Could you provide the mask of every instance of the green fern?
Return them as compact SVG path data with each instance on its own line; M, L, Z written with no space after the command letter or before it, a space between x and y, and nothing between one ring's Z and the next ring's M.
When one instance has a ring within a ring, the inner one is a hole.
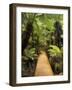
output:
M49 52L50 56L62 56L62 50L58 47L55 45L50 45L48 52Z

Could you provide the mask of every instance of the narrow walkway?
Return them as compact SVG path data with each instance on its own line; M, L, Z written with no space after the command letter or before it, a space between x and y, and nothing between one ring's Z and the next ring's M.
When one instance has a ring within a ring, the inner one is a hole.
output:
M35 76L49 76L53 75L53 72L51 67L47 56L45 52L43 51L41 51L41 53L38 58L37 66L36 67Z

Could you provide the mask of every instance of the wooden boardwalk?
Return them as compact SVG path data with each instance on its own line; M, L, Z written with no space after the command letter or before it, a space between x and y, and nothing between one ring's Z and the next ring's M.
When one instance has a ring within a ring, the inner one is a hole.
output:
M51 67L47 56L45 52L43 51L42 50L40 55L39 55L37 64L35 72L35 76L49 76L53 75L53 72Z

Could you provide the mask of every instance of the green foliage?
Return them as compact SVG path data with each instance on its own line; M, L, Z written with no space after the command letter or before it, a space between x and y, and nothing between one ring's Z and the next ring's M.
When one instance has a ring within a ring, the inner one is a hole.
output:
M28 60L29 59L34 60L35 56L36 58L37 56L35 49L36 48L26 48L24 51L24 58L25 56L24 60Z
M61 14L46 14L40 13L42 14L38 13L22 13L21 16L22 14L21 18L22 16L21 23L21 28L22 34L27 31L27 27L29 23L33 25L30 25L33 27L31 32L30 33L31 33L29 38L27 47L25 49L21 48L23 49L23 54L22 56L23 60L31 60L35 61L33 60L37 59L38 55L38 53L40 50L44 50L50 57L49 58L50 63L55 74L58 74L63 72L63 57L62 59L63 55L63 47L62 43L64 42L61 41L62 42L60 46L62 47L59 47L57 46L58 42L56 42L56 38L59 38L57 39L61 40L61 38L63 38L63 34L60 35L61 37L56 37L56 33L57 35L56 30L57 30L55 26L54 27L55 22L59 22L61 25L61 30L63 26L63 15ZM24 40L27 39L25 36ZM29 34L29 32L27 33ZM23 37L22 38L23 40Z
M55 45L50 45L49 49L50 48L48 51L52 57L55 56L60 56L58 57L62 56L62 52L59 47L58 47Z
M55 45L50 45L48 52L49 52L50 56L50 62L54 72L54 74L59 74L63 72L63 49L58 47Z

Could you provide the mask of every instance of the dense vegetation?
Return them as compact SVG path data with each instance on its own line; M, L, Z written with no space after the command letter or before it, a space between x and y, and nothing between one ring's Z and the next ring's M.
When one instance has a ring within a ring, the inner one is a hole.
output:
M35 71L37 60L38 57L41 52L42 51L46 52L48 56L49 60L50 63L53 71L55 75L63 74L63 15L57 14L47 14L39 13L41 14L37 13L22 13L21 16L22 20L21 21L22 39L22 76L33 76Z

